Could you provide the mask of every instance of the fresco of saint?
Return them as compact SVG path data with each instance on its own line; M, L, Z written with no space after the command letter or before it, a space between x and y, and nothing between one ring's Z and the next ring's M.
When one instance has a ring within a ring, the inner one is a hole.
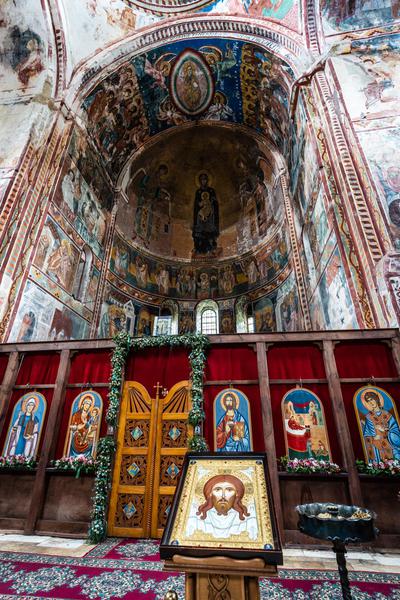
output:
M302 459L313 458L319 460L331 460L331 456L328 436L322 403L314 393L307 389L298 387L287 392L282 400L282 413L284 424L284 432L287 455L290 460L295 458Z
M36 392L25 394L16 404L11 419L10 425L3 451L3 456L9 457L16 456L23 456L28 459L35 459L38 449L41 431L43 425L46 408L46 401L43 395Z
M242 502L246 487L238 477L228 474L221 474L212 477L205 483L203 489L204 501L199 507L193 506L187 522L186 535L191 536L196 530L208 534L217 539L227 539L234 535L239 535L247 532L249 539L254 541L258 536L257 520L253 502L246 507Z
M199 183L200 185L195 194L193 228L192 233L195 252L201 254L207 254L216 250L217 246L217 240L219 236L219 208L215 190L208 186L209 178L206 173L199 174Z
M389 460L393 459L400 460L400 435L399 420L395 404L390 395L382 389L374 386L369 386L358 389L354 397L354 405L358 422L359 424L366 462Z
M101 422L103 404L101 396L97 392L90 391L79 394L75 399L72 405L70 417L64 450L64 457L74 457L83 456L87 458L91 457L95 458Z
M217 395L214 401L214 411L216 427L214 437L215 439L214 444L216 452L245 452L252 451L252 444L249 401L243 393L235 389L228 389L221 392Z

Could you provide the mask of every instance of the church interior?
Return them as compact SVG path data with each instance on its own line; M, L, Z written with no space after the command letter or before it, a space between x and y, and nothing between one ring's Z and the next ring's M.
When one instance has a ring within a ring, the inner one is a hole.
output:
M0 0L0 598L198 600L331 599L396 600L400 591L400 0ZM347 565L351 586L345 591L343 556L326 532L334 521L341 532L360 521L364 537L347 535ZM312 537L301 524L300 505L314 508L324 532ZM352 517L341 516L342 507L352 507Z

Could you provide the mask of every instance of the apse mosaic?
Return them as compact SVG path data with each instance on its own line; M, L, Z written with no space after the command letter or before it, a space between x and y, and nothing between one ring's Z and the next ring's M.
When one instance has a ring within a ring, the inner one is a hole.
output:
M357 390L353 400L366 462L390 460L400 460L400 435L399 418L394 400L385 390L375 386L366 386Z
M284 426L284 433L287 456L291 460L296 458L301 459L313 458L319 460L325 460L329 461L332 459L330 450L328 434L323 406L318 396L306 388L298 387L287 392L284 396L281 403Z
M82 456L86 458L95 458L100 430L103 405L102 397L96 392L89 390L79 394L72 403L64 449L64 457L76 458Z
M216 397L214 401L214 450L218 452L249 452L253 450L252 435L250 404L248 399L244 393L237 389L233 388L229 388L221 391Z
M26 394L19 399L15 406L11 417L8 431L3 451L3 456L9 457L16 456L23 456L28 459L35 459L38 452L40 439L47 407L47 403L44 395L35 391Z
M321 11L324 21L324 29L327 34L343 31L355 30L392 24L396 21L400 19L400 6L398 0L369 0L360 2L353 0L320 0Z
M241 130L201 124L194 130L190 127L180 131L176 130L165 135L155 143L148 146L131 162L126 191L129 202L120 204L115 228L127 239L155 254L168 257L205 259L237 256L271 240L282 225L284 202L280 179L275 176L276 166L270 151ZM160 289L166 290L170 284L166 271L160 267L159 282ZM126 269L125 260L126 252L121 250L118 261L117 272ZM250 275L250 280L257 280L255 272Z
M107 78L90 93L83 105L86 124L111 175L116 177L125 161L135 149L151 136L168 128L188 122L193 119L242 123L269 134L276 145L283 151L289 119L281 116L288 112L288 99L289 79L294 75L288 66L265 50L251 44L230 40L196 39L189 48L186 42L178 42L151 50L146 54L136 57ZM192 53L192 59L180 62L185 50Z

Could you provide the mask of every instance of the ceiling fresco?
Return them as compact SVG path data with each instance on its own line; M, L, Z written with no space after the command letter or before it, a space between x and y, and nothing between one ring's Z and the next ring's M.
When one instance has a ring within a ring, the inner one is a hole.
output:
M124 0L126 4L134 10L143 10L154 15L167 16L189 12L209 12L222 13L245 14L256 17L266 17L284 21L288 26L292 25L294 29L297 29L298 23L298 12L299 8L297 0L185 0Z
M83 102L84 119L101 159L114 181L118 178L121 168L132 153L153 135L170 128L193 121L223 122L246 125L264 134L284 153L287 144L289 83L293 73L283 61L269 52L251 44L240 41L217 39L197 39L190 42L182 41L158 48L134 58L99 84Z
M396 21L400 20L400 5L398 0L366 0L362 1L350 0L320 0L321 13L324 23L324 32L329 35L338 31L347 31L392 24Z
M197 126L174 130L146 148L130 165L130 177L126 192L130 203L121 202L117 219L117 227L126 239L161 256L189 259L193 258L209 260L241 255L261 244L265 244L276 232L283 222L283 199L279 179L275 181L270 153L252 137L235 128L201 124Z

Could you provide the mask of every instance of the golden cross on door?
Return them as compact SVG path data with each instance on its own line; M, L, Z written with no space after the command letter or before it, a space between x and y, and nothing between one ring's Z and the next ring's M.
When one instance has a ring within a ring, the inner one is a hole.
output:
M157 383L155 386L153 386L156 390L156 400L160 400L159 399L160 390L162 394L164 397L168 392L168 390L158 382Z

